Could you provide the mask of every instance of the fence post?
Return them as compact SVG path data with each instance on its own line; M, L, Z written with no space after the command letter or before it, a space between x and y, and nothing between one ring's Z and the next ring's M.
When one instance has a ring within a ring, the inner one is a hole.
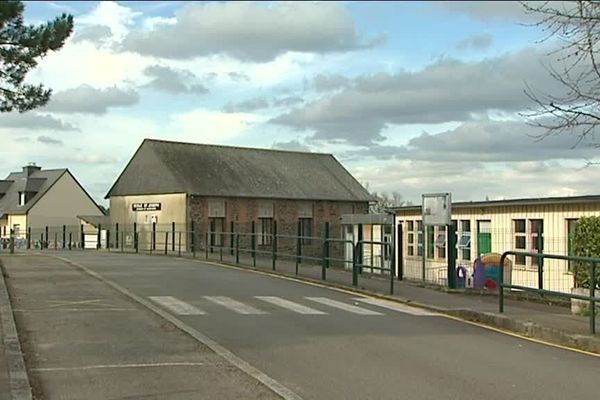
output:
M178 232L178 257L181 257L181 232Z
M30 250L31 248L31 227L28 227L27 240L27 249Z
M69 244L68 246L69 250L72 250L72 232L69 232Z
M274 271L276 270L277 250L277 221L273 220L272 233L272 270Z
M255 221L252 221L251 228L251 247L252 253L253 267L256 267L256 235L255 237L256 229L256 225Z
M101 247L101 224L98 224L97 235L97 249L100 249Z
M58 248L57 243L58 235L57 237L57 233L55 230L54 235L54 250L56 251Z
M355 246L353 243L353 254L352 275L352 285L355 287L359 286L358 285L358 257L359 247L363 244L359 241L358 240Z
M152 222L152 228L151 243L150 250L156 250L156 222Z
M193 258L195 258L195 254L196 250L195 245L195 225L193 220L190 221L191 232L190 245Z
M49 230L47 225L45 228L45 237L46 241L45 244L45 248L48 249L49 243L49 238L50 240L49 234Z
M117 222L115 225L115 245L116 249L119 249L119 225Z
M296 250L296 254L297 254L295 262L295 274L298 275L299 270L299 266L301 254L301 221L298 221L297 229Z
M239 264L239 233L235 235L236 237L235 242L235 250L236 264Z
M40 250L43 250L44 248L44 233L42 233L44 232L40 233Z
M223 259L223 247L224 247L221 243L219 254L219 259L222 263Z
M448 264L447 272L448 276L448 286L451 290L456 288L456 232L452 223L447 225L447 242Z
M326 268L330 268L330 259L329 261L330 255L330 243L328 240L330 236L330 224L329 222L325 222L325 229L324 233L326 246L325 249L325 264Z
M165 240L164 255L167 255L168 253L168 232L165 232Z
M234 232L234 221L230 221L230 253L233 257L234 253L234 239L235 241Z
M137 224L135 221L133 224L133 232L134 248L136 253L140 252L139 251L139 247L137 231Z
M543 258L539 257L541 258L537 258L538 264L538 289L543 290L544 286L543 279L543 267L544 265ZM543 241L542 230L540 225L538 225L536 243L537 241L537 252L541 254L543 251ZM539 294L543 297L543 293Z
M64 224L62 227L62 248L65 249L66 247L66 227Z
M121 237L121 252L124 252L124 240L125 232L122 232Z
M596 277L596 263L592 261L591 265L590 286L590 330L592 335L596 335L596 326L595 322L596 318L596 308L594 299L595 295Z
M85 241L84 230L84 226L82 223L80 226L80 238L81 248L84 249L85 247Z
M398 224L397 228L395 244L396 248L395 255L398 265L398 269L397 273L399 282L403 280L404 267L403 248L403 228L402 224ZM395 222L395 215L394 220ZM417 238L413 239L414 240Z
M361 274L362 274L362 264L364 263L363 250L363 243L362 245L363 237L363 226L362 224L358 224L358 239L357 244L359 244L357 247L356 253L357 257L357 272Z
M14 233L14 229L10 229L9 234L9 242L10 254L14 254L15 242Z
M107 229L106 240L106 247L109 252L110 250L110 229Z
M209 234L210 233L206 232L205 237L205 258L208 259L209 247L208 243L209 239Z

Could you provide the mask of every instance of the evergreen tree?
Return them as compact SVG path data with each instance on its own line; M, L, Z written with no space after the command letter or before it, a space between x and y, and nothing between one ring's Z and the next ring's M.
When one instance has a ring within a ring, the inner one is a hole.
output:
M71 15L64 14L51 21L39 26L24 25L22 13L24 9L22 1L2 0L0 4L0 112L9 112L15 110L23 112L45 105L50 98L51 90L46 88L42 85L33 85L24 83L25 76L30 70L36 67L38 60L46 55L48 51L60 49L73 30L73 19Z

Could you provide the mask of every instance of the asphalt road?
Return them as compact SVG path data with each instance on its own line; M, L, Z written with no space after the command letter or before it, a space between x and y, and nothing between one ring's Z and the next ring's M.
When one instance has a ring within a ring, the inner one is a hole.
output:
M185 323L214 340L235 354L306 399L504 399L590 399L598 397L598 378L600 374L600 358L542 345L443 317L404 307L393 309L357 300L354 295L274 277L186 260L156 256L128 255L87 252L57 253L83 265L141 297L149 299Z

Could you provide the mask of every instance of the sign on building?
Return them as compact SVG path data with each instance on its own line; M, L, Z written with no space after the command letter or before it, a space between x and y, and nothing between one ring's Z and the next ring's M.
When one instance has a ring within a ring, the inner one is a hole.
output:
M161 203L159 202L153 202L151 203L133 203L132 206L132 210L135 211L160 211L161 209Z
M436 193L432 194L422 194L422 212L423 224L426 226L443 226L451 224L451 193Z

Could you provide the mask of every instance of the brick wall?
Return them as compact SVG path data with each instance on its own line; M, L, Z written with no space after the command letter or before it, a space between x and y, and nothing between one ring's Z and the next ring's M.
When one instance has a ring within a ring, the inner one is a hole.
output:
M306 207L306 203L312 203L312 237L324 237L325 221L330 223L330 237L341 238L342 234L340 221L341 215L346 214L368 213L368 204L364 202L349 202L315 201L309 202L293 200L276 200L233 198L220 199L201 197L190 197L188 201L188 219L194 222L200 243L204 244L206 236L210 226L209 213L209 201L222 200L225 204L225 232L231 232L231 222L234 222L234 232L251 232L252 221L256 222L256 231L259 231L259 212L260 204L269 201L273 203L273 220L277 222L277 234L283 235L297 236L299 217L302 206ZM319 240L312 240L310 244L303 245L303 255L321 258L323 242ZM296 240L292 238L278 238L278 252L292 255L296 253ZM332 244L331 257L343 258L343 244ZM250 248L250 236L240 236L240 248ZM224 245L229 247L231 242L230 235L224 235ZM271 251L271 245L257 246L258 250Z

